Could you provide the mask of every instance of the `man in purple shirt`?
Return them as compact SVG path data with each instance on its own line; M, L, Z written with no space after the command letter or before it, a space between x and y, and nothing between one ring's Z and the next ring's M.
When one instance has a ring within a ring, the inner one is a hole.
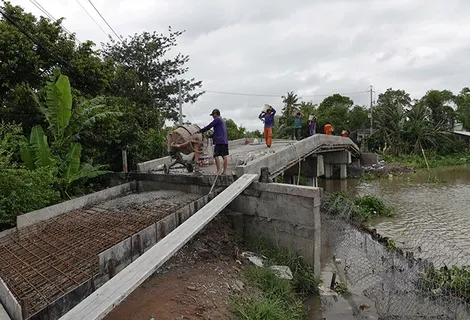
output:
M203 133L213 128L214 130L212 137L214 145L214 155L217 171L218 174L220 171L220 166L219 157L223 157L223 170L222 174L225 175L227 170L228 164L228 157L229 153L228 148L228 143L226 125L224 121L220 116L220 112L218 109L214 109L210 115L214 120L209 124L197 132Z

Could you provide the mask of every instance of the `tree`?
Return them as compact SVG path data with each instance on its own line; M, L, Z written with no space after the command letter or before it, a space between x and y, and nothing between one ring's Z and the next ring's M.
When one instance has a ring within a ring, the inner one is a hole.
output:
M37 96L36 100L40 105L40 110L44 115L49 125L48 130L52 138L53 149L49 146L48 139L40 125L36 125L32 129L29 141L24 138L24 143L21 149L21 157L26 167L31 170L39 168L50 168L53 175L58 173L59 183L59 189L63 197L68 195L67 191L72 183L81 179L91 178L107 173L101 169L104 166L94 166L89 163L81 163L81 157L82 147L79 142L73 142L74 134L80 133L67 130L71 127L77 130L81 129L88 123L92 123L97 115L86 118L87 112L78 112L79 116L75 117L75 122L82 121L81 125L70 126L70 121L72 118L72 97L70 83L67 76L62 75L57 68L47 85L46 98L46 102L43 104ZM102 114L97 117L105 117L109 114Z
M403 90L394 90L390 88L383 93L379 94L376 107L373 110L374 127L375 129L372 139L376 141L377 145L374 147L378 147L388 150L397 155L401 154L407 151L409 146L406 140L405 133L406 112L411 109L411 99L408 93Z
M237 124L231 119L224 119L226 124L227 134L228 140L235 140L243 138L246 136L246 130L245 128L241 126L237 126Z
M464 131L465 130L470 130L470 88L466 87L465 86L455 98L455 102L457 106L456 114L456 118L462 123Z
M370 127L370 122L368 116L368 110L366 107L355 105L353 109L349 111L349 129L350 131L354 131L360 129L364 129Z
M349 130L349 110L354 102L349 97L343 96L339 94L333 94L333 95L326 97L319 105L317 109L318 117L318 125L321 129L328 123L332 124L337 130L339 133L343 130Z
M419 100L419 103L424 105L429 111L429 119L432 123L434 127L439 128L446 131L452 131L453 129L455 118L455 114L454 110L451 105L455 99L455 97L451 91L447 90L431 90L426 93L426 95Z
M141 114L143 122L147 128L154 127L159 121L159 116L177 121L178 115L178 86L181 85L182 97L185 103L194 103L203 92L194 93L194 91L202 86L202 82L194 79L180 79L189 70L185 65L189 60L189 56L179 53L172 59L166 57L170 50L177 45L177 38L184 32L174 31L169 27L169 35L145 32L133 36L120 42L113 41L103 45L103 57L112 58L116 65L116 73L111 85L111 94L120 97L126 97L140 106L145 107L145 113Z
M43 119L31 96L30 89L37 92L42 88L54 69L58 67L66 71L73 79L72 84L78 92L90 96L103 93L109 82L110 71L110 61L102 62L96 51L92 50L93 42L85 42L77 47L73 35L71 36L64 32L61 26L63 18L53 22L43 17L37 18L33 15L25 12L20 6L12 6L9 2L5 2L4 10L11 21L2 18L0 24L0 116L3 121L21 123L25 132L29 132L34 125L43 124ZM21 31L10 22L13 21L23 30ZM29 35L27 37L22 31Z

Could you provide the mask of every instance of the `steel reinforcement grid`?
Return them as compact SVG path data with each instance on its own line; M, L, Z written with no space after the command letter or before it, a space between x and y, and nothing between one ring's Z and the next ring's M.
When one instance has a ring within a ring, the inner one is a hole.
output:
M91 278L98 273L98 254L115 244L125 239L178 209L157 207L151 208L134 205L130 211L107 210L97 207L90 209L81 209L72 211L51 219L12 233L0 239L0 275L19 302L27 316L33 315L51 303L56 299Z

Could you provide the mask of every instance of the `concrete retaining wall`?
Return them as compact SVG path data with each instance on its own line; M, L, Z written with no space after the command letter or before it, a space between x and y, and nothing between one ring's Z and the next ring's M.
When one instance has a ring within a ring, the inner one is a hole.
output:
M204 196L160 220L137 233L99 254L99 274L95 283L96 287L99 287L119 272L171 232L204 206L218 194L222 190L218 190L208 195Z
M360 162L362 166L370 166L379 162L379 155L375 153L362 153L360 156Z
M167 157L164 157L152 160L137 164L137 172L143 173L147 173L152 171L165 164L170 165L171 163L171 157L169 156L165 156Z
M8 314L9 318L3 319L0 310L0 319L3 320L11 318L13 320L23 320L22 309L20 305L16 299L13 294L8 288L5 282L0 277L0 303L4 308Z
M20 229L31 225L57 216L70 211L94 205L102 202L134 192L136 189L136 181L131 182L103 190L84 196L41 209L23 215L17 216L17 228Z
M246 239L264 237L271 241L274 245L288 248L302 255L314 267L316 275L319 276L320 266L321 230L320 212L321 188L307 187L273 183L254 183L229 205L230 210L243 214L235 216L236 224L244 226L236 228L243 233Z

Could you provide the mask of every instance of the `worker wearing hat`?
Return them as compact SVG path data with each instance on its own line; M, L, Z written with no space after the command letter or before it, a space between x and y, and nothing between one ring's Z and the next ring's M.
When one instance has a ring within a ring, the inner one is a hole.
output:
M228 157L229 153L228 148L228 142L226 126L225 122L220 116L220 112L218 109L214 109L210 115L213 117L213 121L209 124L197 132L203 133L213 128L214 130L212 137L214 145L214 155L217 171L218 174L220 171L220 164L219 157L223 157L223 170L222 174L225 175L227 171L228 163Z

